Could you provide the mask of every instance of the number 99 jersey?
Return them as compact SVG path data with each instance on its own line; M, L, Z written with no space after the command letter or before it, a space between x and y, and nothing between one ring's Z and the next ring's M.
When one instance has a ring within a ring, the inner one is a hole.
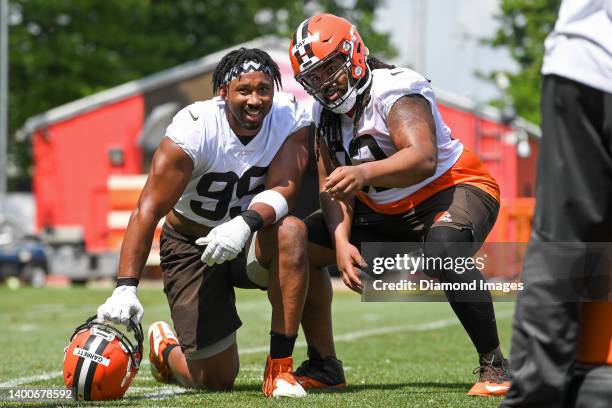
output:
M225 101L220 97L191 104L177 113L167 130L166 135L181 148L193 160L194 168L190 181L173 209L190 220L212 227L225 222L238 215L247 208L254 195L264 190L268 167L288 136L300 128L310 125L312 117L298 105L292 95L276 91L271 109L264 119L260 131L247 145L243 144L230 127L225 114Z

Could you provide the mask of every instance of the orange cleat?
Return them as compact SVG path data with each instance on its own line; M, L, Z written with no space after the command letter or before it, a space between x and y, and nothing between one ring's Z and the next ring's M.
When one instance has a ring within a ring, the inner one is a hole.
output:
M297 381L292 371L293 362L292 357L273 359L268 355L265 369L262 390L266 397L280 397L301 398L307 395L303 387Z
M479 374L479 379L467 393L468 396L502 396L506 395L510 388L511 384L509 380L508 360L499 358L493 354L481 357L480 362L480 366L474 370L474 374Z
M502 383L483 382L479 382L475 383L467 394L469 396L505 396L509 390L511 385L509 381L502 382Z
M150 326L148 332L150 344L150 350L149 357L151 373L156 380L163 383L168 383L172 381L172 372L163 357L163 352L166 347L171 344L179 344L177 337L170 326L165 322L161 321L157 321Z

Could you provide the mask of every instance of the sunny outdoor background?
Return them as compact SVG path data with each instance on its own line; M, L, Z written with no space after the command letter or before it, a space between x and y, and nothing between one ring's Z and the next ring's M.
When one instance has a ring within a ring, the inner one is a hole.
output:
M0 387L27 386L60 386L63 351L73 330L109 296L127 220L142 187L152 155L174 113L191 102L212 97L209 77L222 54L243 45L264 48L280 64L285 91L294 92L300 101L308 97L293 79L287 51L290 34L304 18L323 10L352 19L373 55L397 65L411 67L431 79L442 113L453 134L478 155L501 186L502 208L489 242L522 244L528 240L535 190L535 164L539 140L539 86L544 37L552 28L560 0L323 0L319 1L165 0L0 0L0 305L0 322L5 329L0 336ZM470 399L464 395L476 378L472 371L478 365L469 340L446 303L362 303L357 295L339 289L334 302L335 331L339 358L343 359L350 388L335 393L315 393L307 401L282 403L371 406L497 406L499 399ZM235 392L227 394L198 393L156 384L145 364L120 406L256 405L265 403L259 389L268 342L269 306L264 292L238 291L238 307L245 326L238 332L242 367ZM170 316L161 288L158 253L154 244L140 292L145 312L144 325ZM508 354L513 302L496 303L502 349ZM306 215L317 205L312 167L303 188L297 214ZM516 281L518 271L499 262L488 278ZM302 342L295 355L298 363L306 354Z

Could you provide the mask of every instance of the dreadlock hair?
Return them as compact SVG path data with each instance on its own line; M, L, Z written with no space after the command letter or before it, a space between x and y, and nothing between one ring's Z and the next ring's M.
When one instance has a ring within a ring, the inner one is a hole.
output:
M334 166L339 166L336 157L336 153L338 148L342 149L342 140L341 119L340 114L336 114L331 110L324 107L320 115L320 119L316 134L316 149L315 154L317 161L319 158L321 137L325 141L328 147L331 160L334 161ZM355 109L353 124L353 137L356 136L359 124L364 110L369 100L369 95L372 83L357 97L355 104ZM370 71L377 69L395 69L395 65L388 64L372 56L368 56L367 63Z
M217 65L213 73L212 81L213 91L216 96L221 86L225 84L225 77L233 68L248 61L254 61L260 63L264 67L268 67L277 89L282 88L282 83L280 71L278 66L270 56L264 51L256 48L250 49L242 47L226 54Z

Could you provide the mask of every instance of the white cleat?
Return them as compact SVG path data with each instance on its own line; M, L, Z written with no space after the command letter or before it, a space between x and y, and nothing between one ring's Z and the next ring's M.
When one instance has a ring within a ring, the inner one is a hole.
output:
M271 395L276 398L278 397L301 398L308 396L306 392L301 385L297 382L293 384L283 378L277 378L275 382L275 387Z
M171 327L165 321L156 321L149 327L148 334L150 345L150 350L149 357L151 373L158 381L165 383L169 382L172 376L172 372L163 358L163 351L167 345L174 344L179 344L177 337Z
M293 373L292 368L293 362L292 357L273 359L269 355L267 358L262 390L266 397L277 397L304 398L307 394L303 387L300 385Z

